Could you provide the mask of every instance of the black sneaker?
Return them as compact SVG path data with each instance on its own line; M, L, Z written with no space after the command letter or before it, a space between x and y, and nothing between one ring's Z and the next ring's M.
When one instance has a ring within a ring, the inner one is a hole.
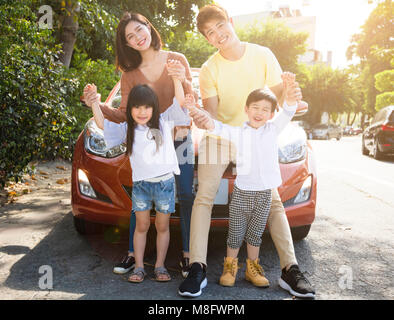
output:
M124 274L128 272L135 267L135 258L132 256L128 256L127 254L127 256L123 258L122 262L116 264L113 270L114 273L119 274Z
M207 283L206 274L206 268L201 267L200 263L193 263L190 268L189 273L187 277L180 286L178 292L181 296L192 297L197 297L201 295L202 289L206 287Z
M310 283L306 278L300 271L298 265L292 265L287 272L285 267L284 270L283 268L281 277L279 280L279 286L293 295L300 298L307 298L311 299L315 298L315 291Z
M180 262L180 265L182 269L181 271L182 273L183 278L186 278L188 275L190 270L189 259L190 258L184 257L183 256Z

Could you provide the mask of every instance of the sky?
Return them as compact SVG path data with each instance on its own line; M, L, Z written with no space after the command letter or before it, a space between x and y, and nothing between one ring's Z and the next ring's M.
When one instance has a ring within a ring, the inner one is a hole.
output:
M372 10L376 7L376 4L368 4L368 0L216 0L216 2L225 8L231 16L264 11L268 8L276 8L282 4L289 4L291 8L300 8L303 16L316 16L316 36L315 45L317 50L322 51L324 61L326 57L327 50L333 50L332 67L337 68L345 68L350 62L346 60L346 51L350 43L350 39L352 35L361 31L360 27L362 26Z

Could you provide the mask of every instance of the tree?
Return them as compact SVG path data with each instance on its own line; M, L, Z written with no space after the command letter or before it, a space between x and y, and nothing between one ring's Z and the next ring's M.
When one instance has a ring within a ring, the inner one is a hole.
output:
M177 39L185 39L185 32L192 29L194 25L195 10L196 6L204 5L209 0L152 0L148 1L134 0L34 0L37 10L42 5L49 5L53 8L57 39L62 44L63 52L63 62L67 66L74 49L74 44L82 52L87 54L88 58L97 59L105 59L109 62L113 63L115 59L114 47L116 27L124 11L129 11L138 12L146 16L160 33L164 42L167 43Z
M304 79L305 67L298 63L298 59L306 50L306 45L307 33L295 33L288 27L282 23L271 20L264 23L252 25L248 27L236 30L241 41L245 41L262 45L270 48L277 58L283 70L291 71L297 74L298 79L302 84ZM180 52L184 53L192 67L200 67L216 50L198 31L186 32L186 41L179 39L170 43L169 48Z
M351 94L351 90L347 73L342 70L334 69L324 64L317 64L311 67L310 67L307 76L307 80L303 89L303 96L309 105L309 110L304 119L311 123L319 123L323 113L326 112L330 115L334 115L338 113L344 112L349 109L350 105L349 101Z
M0 0L0 137L0 187L4 186L5 182L11 178L18 179L29 162L34 159L45 158L49 159L59 156L70 160L74 141L70 139L75 122L75 118L70 107L70 98L74 92L77 80L66 77L65 69L58 61L60 47L56 44L51 30L38 28L37 17L31 9L31 0L20 2Z
M61 4L64 15L62 16L60 42L62 45L62 53L60 56L60 60L67 69L70 65L72 55L77 36L77 32L79 27L78 20L78 14L80 10L80 6L79 2L73 2L69 0L67 1L62 1Z
M169 49L173 51L182 52L186 57L191 67L200 68L203 63L215 52L216 52L216 48L210 45L203 35L197 32L187 32L185 40L172 41L169 45Z
M375 88L381 93L377 95L375 109L378 111L383 108L390 105L394 105L394 57L391 60L391 65L392 69L380 72L375 75ZM393 47L392 49L386 50L381 50L376 53L378 55L383 59L387 59L386 56L393 57L394 51Z
M306 52L306 41L309 35L305 32L294 32L287 26L284 23L278 22L272 19L262 23L250 25L251 26L241 29L237 29L237 33L240 39L240 40L258 44L270 48L278 60L283 70L289 71L295 73L297 76L297 80L302 84L305 82L306 78L304 74L305 68L301 65L298 62L299 57Z
M345 112L347 113L347 125L352 126L358 114L363 112L363 107L364 96L363 92L364 84L361 79L359 75L360 73L359 66L349 66L346 70L348 81L348 98L345 103L346 108ZM351 118L351 114L353 114L353 118Z
M362 32L353 36L351 45L347 51L347 56L349 60L355 56L360 57L360 76L364 84L363 90L364 98L363 108L367 114L371 115L376 112L376 98L379 93L375 86L375 74L391 68L390 65L390 57L386 56L382 56L378 53L386 50L390 50L393 46L393 37L392 39L394 3L390 0L386 0L377 5L377 7L373 10L365 23L362 27Z

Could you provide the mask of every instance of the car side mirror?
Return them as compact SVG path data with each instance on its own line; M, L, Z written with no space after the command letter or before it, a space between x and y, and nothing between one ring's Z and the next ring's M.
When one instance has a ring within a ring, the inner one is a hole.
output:
M309 109L308 103L304 101L299 101L298 103L296 112L294 116L297 117L299 117L307 113Z

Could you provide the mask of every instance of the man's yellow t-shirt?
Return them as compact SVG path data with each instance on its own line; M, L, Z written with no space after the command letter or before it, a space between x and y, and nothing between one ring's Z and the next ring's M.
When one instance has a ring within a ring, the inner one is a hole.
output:
M266 87L274 87L282 82L281 76L282 70L276 58L269 48L255 44L245 43L245 51L242 57L236 61L231 61L223 58L218 51L204 63L201 69L199 79L202 99L218 96L219 102L217 110L217 119L222 122L234 126L241 126L244 122L248 120L244 108L248 96L253 90Z

